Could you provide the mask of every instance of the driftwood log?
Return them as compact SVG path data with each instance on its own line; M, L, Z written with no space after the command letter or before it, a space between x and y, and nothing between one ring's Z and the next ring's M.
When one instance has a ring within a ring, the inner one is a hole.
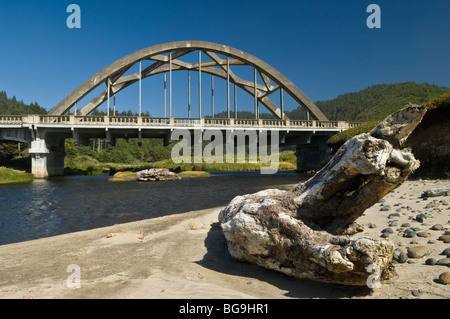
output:
M389 116L370 132L358 135L349 140L339 149L326 166L305 182L297 185L289 191L271 189L236 197L219 213L219 220L228 245L228 250L232 257L238 260L246 261L302 279L349 285L366 285L373 269L378 271L380 280L392 278L396 273L392 262L394 246L390 240L352 237L359 228L354 221L389 192L400 186L420 164L408 150L402 150L402 146L409 135L420 122L427 110L421 106L409 106Z
M434 188L429 189L425 191L422 195L422 197L433 197L442 196L446 196L450 194L450 185L446 185L446 186Z

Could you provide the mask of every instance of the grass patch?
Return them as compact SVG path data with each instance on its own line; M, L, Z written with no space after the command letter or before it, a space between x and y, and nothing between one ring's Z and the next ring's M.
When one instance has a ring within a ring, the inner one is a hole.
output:
M201 178L205 177L209 177L210 175L208 172L204 171L184 171L177 174L181 177L197 177Z
M71 159L66 156L65 162L64 175L100 175L102 172L102 166L94 159L87 156L82 156L75 159Z
M32 174L30 173L23 172L14 170L9 168L0 168L0 184L13 183L24 183L33 181L34 178Z
M424 106L429 110L435 109L441 107L448 107L446 106L450 105L450 94L445 94L443 95L438 97L430 100L425 103Z
M350 129L341 132L333 136L327 141L327 145L332 148L336 149L343 145L346 141L357 135L364 133L368 133L370 131L380 123L380 121L372 121Z
M111 179L109 180L112 181L131 181L136 180L136 173L131 171L121 171L116 173L115 173Z
M234 163L226 163L226 156L223 157L223 163L214 162L210 163L203 162L201 163L193 163L193 158L191 159L191 163L182 163L178 164L169 159L147 164L152 168L167 168L173 170L178 170L182 172L194 171L215 172L245 172L260 171L261 167L269 167L271 162L264 164L259 161L255 163L250 163L247 155L244 163L237 163L237 157L235 154ZM285 152L279 153L279 160L278 171L292 171L297 169L297 159L294 152L289 152Z

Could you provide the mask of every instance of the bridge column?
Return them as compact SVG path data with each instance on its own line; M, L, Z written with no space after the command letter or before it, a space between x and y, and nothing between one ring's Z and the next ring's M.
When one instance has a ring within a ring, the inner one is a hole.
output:
M64 164L65 152L64 143L65 137L54 137L46 136L45 132L36 134L34 139L31 143L31 148L28 150L31 157L31 172L35 178L44 178L52 176L59 176L64 174Z
M309 142L305 143L297 144L296 148L297 164L297 171L304 172L314 170L316 171L320 169L324 161L328 158L331 153L331 149L325 144L330 137L330 135L320 135L318 136L312 136Z

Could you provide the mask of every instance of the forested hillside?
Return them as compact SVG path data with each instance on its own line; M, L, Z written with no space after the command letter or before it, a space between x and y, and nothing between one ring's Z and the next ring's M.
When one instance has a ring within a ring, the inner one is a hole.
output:
M358 121L365 122L377 120L381 120L390 114L402 108L408 103L421 104L429 100L450 92L450 88L429 84L428 83L420 84L413 82L404 82L406 83L386 84L382 84L374 85L360 91L341 95L334 99L325 101L314 102L324 113L330 120L335 120Z
M45 108L41 107L35 102L29 104L25 104L22 100L18 101L15 96L9 99L5 91L0 91L0 115L10 115L33 114L46 114L47 112Z

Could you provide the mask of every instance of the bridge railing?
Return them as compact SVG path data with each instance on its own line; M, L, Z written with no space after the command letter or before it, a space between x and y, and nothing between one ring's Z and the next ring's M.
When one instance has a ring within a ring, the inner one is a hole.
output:
M0 118L0 124L21 124L23 123L22 118L22 116L18 115L1 115Z
M347 122L348 126L348 128L352 128L357 127L362 125L364 123L358 122Z
M314 121L300 120L290 120L290 126L299 127L311 128L314 127Z
M197 126L202 124L201 119L195 118L169 118L169 123L170 125L181 126Z
M170 118L162 117L142 117L142 124L145 125L168 125L170 120Z
M234 123L236 126L247 127L257 126L258 122L258 120L254 119L234 119Z
M39 116L39 123L48 124L70 124L70 116L66 115L60 116L40 115Z
M203 124L206 126L227 126L231 125L233 119L221 118L204 118L203 120Z
M58 116L46 115L0 115L0 124L5 125L31 124L58 125L92 125L145 126L194 126L225 127L229 126L244 127L290 128L321 129L347 129L362 125L362 123L355 122L335 121L297 120L263 119L244 119L222 118L185 118L163 117L118 116L94 116L62 115Z

